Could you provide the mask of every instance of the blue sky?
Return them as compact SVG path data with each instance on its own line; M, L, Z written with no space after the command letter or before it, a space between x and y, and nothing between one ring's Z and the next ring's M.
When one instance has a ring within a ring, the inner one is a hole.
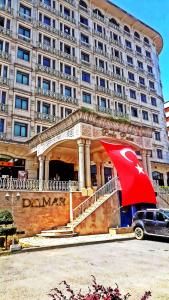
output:
M134 0L112 0L113 3L119 6L136 17L149 25L158 31L162 35L164 42L164 46L162 51L160 55L160 61L161 77L163 86L163 90L164 100L169 100L169 0L140 0L142 1Z

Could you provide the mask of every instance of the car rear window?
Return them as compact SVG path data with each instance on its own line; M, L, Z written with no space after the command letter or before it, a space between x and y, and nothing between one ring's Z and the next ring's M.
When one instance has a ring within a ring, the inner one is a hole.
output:
M154 218L154 213L152 212L146 212L146 219L151 220L155 219Z
M137 214L137 218L140 219L144 219L144 212L138 212Z

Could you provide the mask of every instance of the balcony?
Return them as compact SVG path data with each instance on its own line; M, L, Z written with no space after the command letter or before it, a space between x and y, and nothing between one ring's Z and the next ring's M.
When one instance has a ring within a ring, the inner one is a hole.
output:
M145 56L146 63L147 62L153 64L153 61L151 57L149 57Z
M20 19L30 23L34 20L31 18L31 16L21 13L23 12L18 11L18 16Z
M122 58L112 55L111 54L110 59L124 65L124 62Z
M127 100L127 95L124 94L116 91L113 91L113 95L115 98L119 98L125 100Z
M83 41L80 41L80 45L85 47L89 49L91 49L91 44L87 43Z
M58 51L58 55L68 60L76 63L77 62L77 58L74 56L72 56L72 55L62 51Z
M145 90L147 89L146 85L139 82L138 85L139 87Z
M102 17L95 13L92 13L92 17L104 23L105 24L107 24L107 20L103 17Z
M137 85L136 81L132 79L128 79L129 86L130 85L136 86Z
M6 133L2 132L0 132L0 140L6 140Z
M4 27L0 26L0 33L2 33L3 34L11 37L12 35L12 31L11 30Z
M56 32L62 37L66 39L75 43L77 43L77 41L75 37L67 33L63 32L59 30Z
M97 47L94 47L93 51L94 49L94 53L95 52L108 58L109 56L109 54L105 51Z
M105 114L112 115L112 110L110 108L104 107L97 105L96 107L96 111L100 112Z
M125 77L119 74L113 73L111 73L111 76L114 78L123 82L127 82L126 81Z
M2 112L7 113L8 109L8 106L6 104L0 103L0 112Z
M42 2L39 2L39 6L50 12L56 14L54 15L58 15L58 14L57 10L46 4Z
M70 103L74 105L78 105L78 100L74 98L60 94L58 94L58 100L62 101L66 103Z
M123 47L122 43L118 40L116 40L111 38L110 37L109 42L114 44L115 45L119 46L119 47L123 48Z
M134 69L135 67L133 63L127 62L127 66L130 68Z
M107 41L108 39L108 37L102 32L96 31L98 30L93 30L93 34L100 37L101 38Z
M107 70L103 68L96 65L94 65L95 72L96 71L97 71L108 76L111 76L111 73Z
M55 28L49 25L43 23L39 21L38 23L38 27L39 27L47 31L51 32L55 34L58 34L58 30Z
M8 60L8 62L11 58L11 55L9 53L2 51L0 51L0 58L4 60Z
M143 58L143 54L140 52L137 51L135 52L137 56L139 56Z
M0 77L0 84L8 85L9 87L10 83L10 80L8 78L4 77Z
M90 31L91 30L89 26L90 25L87 25L81 22L79 22L79 26L88 31Z
M45 113L35 112L35 119L37 120L46 121L52 123L56 123L60 121L60 118L53 115L47 114Z
M79 82L78 81L78 78L69 74L67 74L62 72L58 72L58 76L62 79L72 81L75 83Z
M113 116L118 118L122 118L126 120L129 120L129 115L126 113L116 110L113 111Z
M111 93L111 90L105 87L96 85L96 91L98 91L106 94L111 95L112 91Z
M73 18L61 12L59 12L59 16L65 20L70 22L74 24L76 24L76 20Z
M125 50L131 52L129 53L133 53L133 49L131 47L127 46L125 46Z
M116 30L120 32L122 31L120 26L118 26L111 22L109 22L108 25L109 26Z
M138 72L142 73L143 75L145 72L145 70L143 68L137 67Z
M37 47L45 51L45 52L49 52L56 55L58 54L58 50L57 49L50 46L46 44L38 42L37 45Z
M124 30L123 29L123 34L129 36L127 37L131 37L131 35L128 31Z
M3 7L2 5L0 9L3 11L13 15L13 9L10 7L6 5L3 5Z
M85 12L89 15L89 9L84 7L84 6L79 5L79 10L81 10Z
M149 48L151 48L151 45L148 43L144 41L143 43L144 45L145 46Z
M147 72L147 76L153 79L155 79L155 75L151 72Z
M155 88L148 87L150 88L148 88L149 92L150 92L154 94L157 94L157 92Z
M49 67L39 64L37 64L36 67L37 70L51 75L56 76L58 77L59 75L58 76L58 71Z
M76 4L74 0L65 0L65 1L74 7L76 7Z
M30 38L20 34L18 34L18 39L19 39L25 42L30 44L31 43L31 39Z
M92 64L89 62L81 59L81 64L82 64L90 68L92 67Z

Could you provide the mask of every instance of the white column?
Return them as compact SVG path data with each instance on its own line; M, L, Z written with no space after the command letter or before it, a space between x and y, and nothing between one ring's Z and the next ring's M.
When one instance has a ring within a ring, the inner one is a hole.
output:
M143 167L145 172L148 173L147 168L147 161L146 154L146 150L142 150L142 161Z
M85 144L85 170L86 182L86 186L87 188L91 188L91 166L90 153L90 149L91 141L89 140L87 140Z
M43 156L39 156L39 190L42 191L43 189L43 183L44 169L44 160Z
M150 155L150 151L147 151L146 157L147 159L147 171L150 178L152 181L152 171L151 164Z
M48 181L49 179L49 158L46 158L45 161L45 180Z
M165 173L163 173L164 182L164 186L168 186L167 181L168 177L167 179L167 174Z
M79 184L80 190L85 187L85 171L84 156L84 140L81 139L77 141L78 146L79 158L79 170L78 174L79 180Z

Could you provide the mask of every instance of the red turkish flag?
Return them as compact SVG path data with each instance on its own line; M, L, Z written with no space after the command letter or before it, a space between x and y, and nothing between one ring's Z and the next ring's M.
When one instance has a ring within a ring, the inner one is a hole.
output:
M121 186L122 190L122 206L133 205L139 203L147 203L156 204L156 199L154 190L151 182L148 176L144 171L143 168L138 160L135 152L130 147L122 145L114 145L107 142L101 141L102 144L107 152L113 163L117 171Z

